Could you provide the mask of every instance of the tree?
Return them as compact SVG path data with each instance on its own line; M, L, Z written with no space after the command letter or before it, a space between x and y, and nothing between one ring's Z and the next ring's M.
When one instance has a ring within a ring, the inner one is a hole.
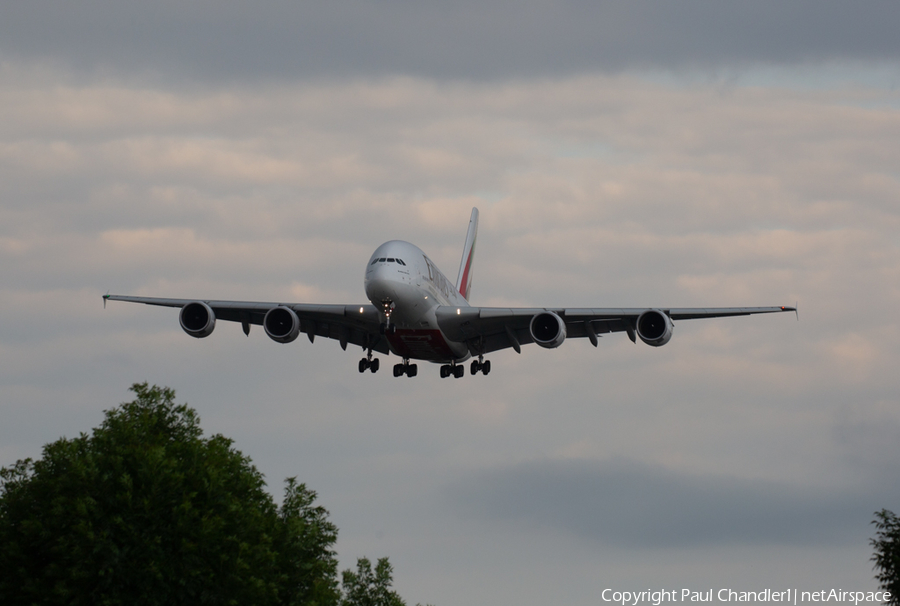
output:
M890 592L891 596L889 603L895 605L900 604L900 519L892 512L886 509L875 513L875 519L872 523L876 528L876 538L871 539L871 544L875 549L875 553L871 559L875 562L875 569L879 571L875 578L879 581L882 589Z
M374 572L368 559L364 557L357 560L357 573L347 569L342 573L343 579L343 597L341 601L341 606L406 606L404 602L397 593L391 590L393 568L386 557L378 559Z
M275 536L278 555L278 564L285 605L296 606L304 605L321 606L337 604L339 596L337 585L337 560L331 548L337 538L337 528L327 520L328 512L321 506L313 506L317 493L306 488L305 484L297 484L295 478L288 478L286 482L285 498L280 510L278 532Z
M314 506L315 493L293 479L287 479L284 502L279 509L265 490L264 476L221 434L203 439L197 414L187 406L174 404L174 390L141 384L131 386L137 398L105 413L104 422L90 434L46 444L41 460L26 459L0 471L0 604L194 604L244 604L337 605L340 596L337 586L337 563L332 547L338 534L323 508Z

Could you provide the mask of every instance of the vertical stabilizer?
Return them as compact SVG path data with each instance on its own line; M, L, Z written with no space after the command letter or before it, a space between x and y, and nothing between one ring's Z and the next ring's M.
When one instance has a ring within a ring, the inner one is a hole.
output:
M459 293L467 300L469 299L472 279L472 268L479 214L478 209L473 207L460 266L456 287Z

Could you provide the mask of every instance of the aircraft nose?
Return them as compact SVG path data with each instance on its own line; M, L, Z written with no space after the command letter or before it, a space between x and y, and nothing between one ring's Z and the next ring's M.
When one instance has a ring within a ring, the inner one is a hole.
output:
M395 295L393 287L393 274L390 269L384 266L377 266L367 275L366 282L366 293L370 300L381 300L385 298L393 299Z
M367 280L370 282L380 282L391 281L395 276L395 271L390 267L384 264L380 264L373 267L371 271L367 273Z

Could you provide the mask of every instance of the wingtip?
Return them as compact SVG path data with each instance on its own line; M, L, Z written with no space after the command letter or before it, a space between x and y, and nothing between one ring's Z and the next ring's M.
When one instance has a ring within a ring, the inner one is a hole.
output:
M786 306L781 306L781 310L784 311L793 311L795 312L797 321L799 321L799 302L796 302L794 307Z

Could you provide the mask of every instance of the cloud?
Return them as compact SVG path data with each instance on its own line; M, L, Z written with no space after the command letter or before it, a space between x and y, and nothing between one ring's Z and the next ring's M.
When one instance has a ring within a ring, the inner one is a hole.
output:
M746 362L720 350L708 363L733 380L794 372L809 386L825 373L860 385L847 371L880 374L893 358L890 343L880 336L897 331L889 313L896 305L900 257L894 234L900 223L894 202L900 194L892 155L900 122L891 105L894 93L869 89L798 91L760 87L672 86L627 76L476 84L448 84L404 78L274 87L184 91L110 83L75 87L42 81L13 70L0 91L16 110L0 118L1 193L0 249L9 261L1 271L6 284L110 288L175 296L186 286L212 288L219 297L281 299L295 292L343 293L352 303L360 300L359 266L380 241L398 237L422 244L450 275L455 269L470 207L482 207L474 302L537 305L758 305L803 303L804 318L816 321L812 358L823 364L740 371ZM715 336L701 327L678 327L676 341L702 358L714 343L742 343L761 360L773 353L737 319ZM865 292L869 315L844 323L860 292ZM687 371L673 363L673 377Z
M473 514L489 520L550 527L586 539L628 548L680 548L731 545L826 545L855 540L859 530L880 505L900 497L896 487L867 484L838 487L798 485L732 476L703 475L622 459L602 461L578 459L562 460L546 459L476 473L448 487L447 494L464 514Z
M841 1L784 3L770 0L730 4L704 0L692 0L675 4L550 0L424 3L399 0L372 2L361 0L303 3L268 0L249 4L228 0L208 0L186 4L170 1L130 4L98 0L73 5L57 0L43 0L7 6L0 29L3 55L9 59L62 64L91 73L112 73L123 76L179 78L183 81L212 81L380 76L400 74L438 78L485 79L558 75L637 68L664 69L740 67L755 63L789 64L841 60L896 60L900 46L890 24L897 22L898 8L892 3L877 3L861 11Z

